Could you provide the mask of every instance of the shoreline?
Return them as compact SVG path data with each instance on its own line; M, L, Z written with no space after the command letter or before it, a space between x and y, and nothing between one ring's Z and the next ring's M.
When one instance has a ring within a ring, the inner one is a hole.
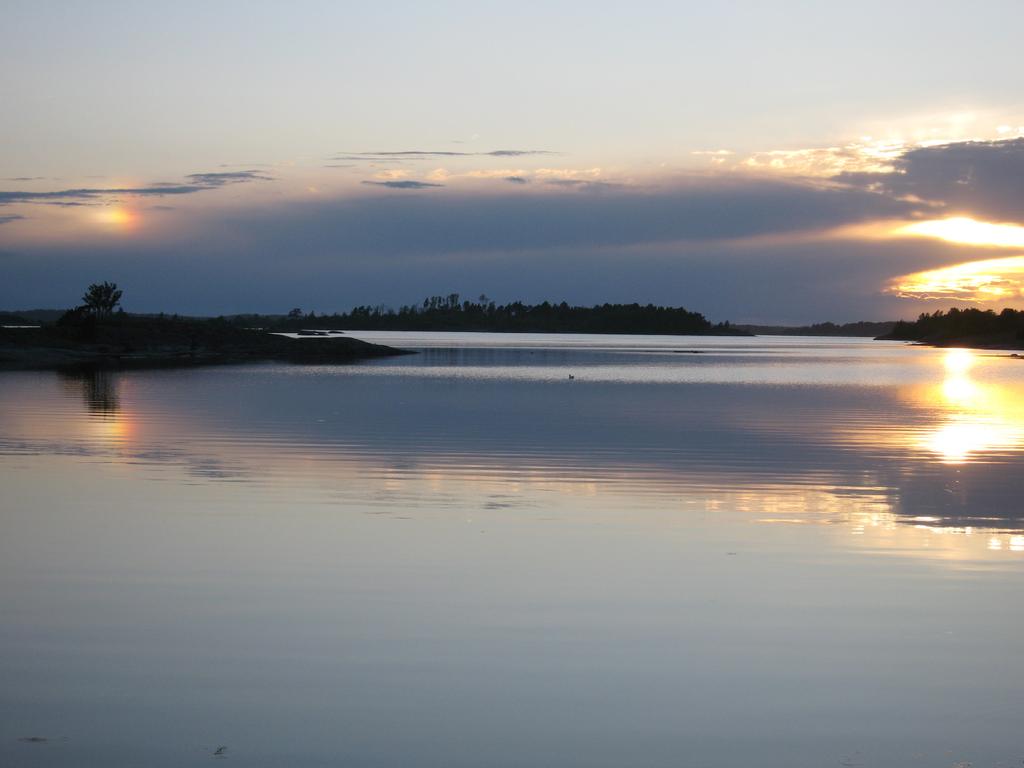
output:
M0 333L0 371L41 370L174 368L266 362L285 362L299 364L345 364L365 360L406 355L414 352L343 336L290 339L269 334L254 334L243 339L231 339L209 344L176 343L147 345L140 342L76 343L67 339L53 337L42 331L17 338L13 333Z
M895 339L879 337L873 340L888 341L899 341L912 346L922 346L942 349L959 348L993 352L1002 351L1024 353L1024 342L989 342L968 338L958 339L936 340ZM1020 357L1024 355L1016 354L1007 356Z

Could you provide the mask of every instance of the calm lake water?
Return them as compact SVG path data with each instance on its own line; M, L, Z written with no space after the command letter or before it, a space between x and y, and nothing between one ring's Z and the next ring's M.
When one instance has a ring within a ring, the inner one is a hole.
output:
M420 351L418 355L340 367L266 365L72 375L0 373L0 766L190 766L224 758L245 766L606 767L1022 766L1024 751L1024 361L1003 356L843 339L353 333Z

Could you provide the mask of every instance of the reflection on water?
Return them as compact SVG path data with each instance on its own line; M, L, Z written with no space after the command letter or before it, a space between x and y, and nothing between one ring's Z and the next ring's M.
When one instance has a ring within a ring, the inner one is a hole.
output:
M209 759L221 744L246 765L719 765L928 764L1019 764L1023 623L1012 610L1024 569L1024 363L1004 357L849 340L421 335L397 340L422 354L347 367L247 366L66 375L23 373L0 376L0 525L0 762L23 765L185 765Z
M925 390L920 396L924 405L943 409L944 415L941 422L923 438L921 446L935 453L945 462L959 464L1018 452L1024 443L1024 404L1020 387L1003 384L988 384L974 381L969 374L978 357L968 350L952 349L945 354L946 375L941 383Z
M664 358L661 338L650 355L634 343L577 349L495 348L432 349L406 363L339 368L269 366L141 373L102 371L59 375L63 392L79 395L87 408L47 393L44 374L8 378L10 399L21 403L0 439L8 451L80 455L134 466L154 477L182 467L191 478L239 480L299 494L376 496L367 486L378 481L386 488L416 484L458 496L495 492L524 503L536 494L695 498L707 509L726 508L749 513L764 522L842 523L858 535L908 526L942 535L1016 531L1021 524L1014 473L1004 465L1019 461L1024 443L1024 380L1017 361L972 353L883 346L886 365L901 365L899 375L867 385L844 386L836 383L862 361L848 350L782 349L775 358L758 349L761 364L777 369L768 388L748 383L748 345L707 349L701 358ZM628 380L602 378L609 368L630 368ZM693 368L714 368L718 381L708 384ZM864 366L877 364L870 347L859 346ZM732 364L737 382L719 376ZM980 379L971 374L976 366L990 371ZM488 373L464 378L484 367Z
M90 413L102 416L114 416L119 409L118 381L115 372L101 368L85 368L57 372L67 391L80 393Z

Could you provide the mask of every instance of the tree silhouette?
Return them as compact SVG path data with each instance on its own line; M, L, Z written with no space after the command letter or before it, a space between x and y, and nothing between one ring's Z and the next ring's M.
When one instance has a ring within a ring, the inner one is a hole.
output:
M570 306L566 301L556 304L546 301L532 306L519 301L498 305L485 295L480 295L477 304L470 300L460 301L460 294L454 293L444 296L429 296L419 305L406 305L396 311L383 305L373 306L356 306L349 313L320 316L317 326L358 330L460 330L510 332L648 333L653 334L692 334L715 333L743 335L743 331L735 329L727 323L712 324L702 314L679 307L631 304L607 304L590 307Z
M95 283L90 285L82 298L85 309L96 316L106 316L111 314L120 301L123 291L117 288L116 283L105 282L101 283Z

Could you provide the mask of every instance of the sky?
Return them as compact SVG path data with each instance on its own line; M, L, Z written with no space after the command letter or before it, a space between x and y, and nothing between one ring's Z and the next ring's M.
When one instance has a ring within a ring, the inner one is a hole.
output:
M694 308L716 321L790 323L909 317L949 306L1024 307L1024 79L1017 36L1024 19L1020 2L756 2L674 3L518 2L63 2L4 0L0 11L0 309L73 306L91 281L115 280L128 310L197 314L345 310L360 304L399 306L454 292L504 301L649 302Z

